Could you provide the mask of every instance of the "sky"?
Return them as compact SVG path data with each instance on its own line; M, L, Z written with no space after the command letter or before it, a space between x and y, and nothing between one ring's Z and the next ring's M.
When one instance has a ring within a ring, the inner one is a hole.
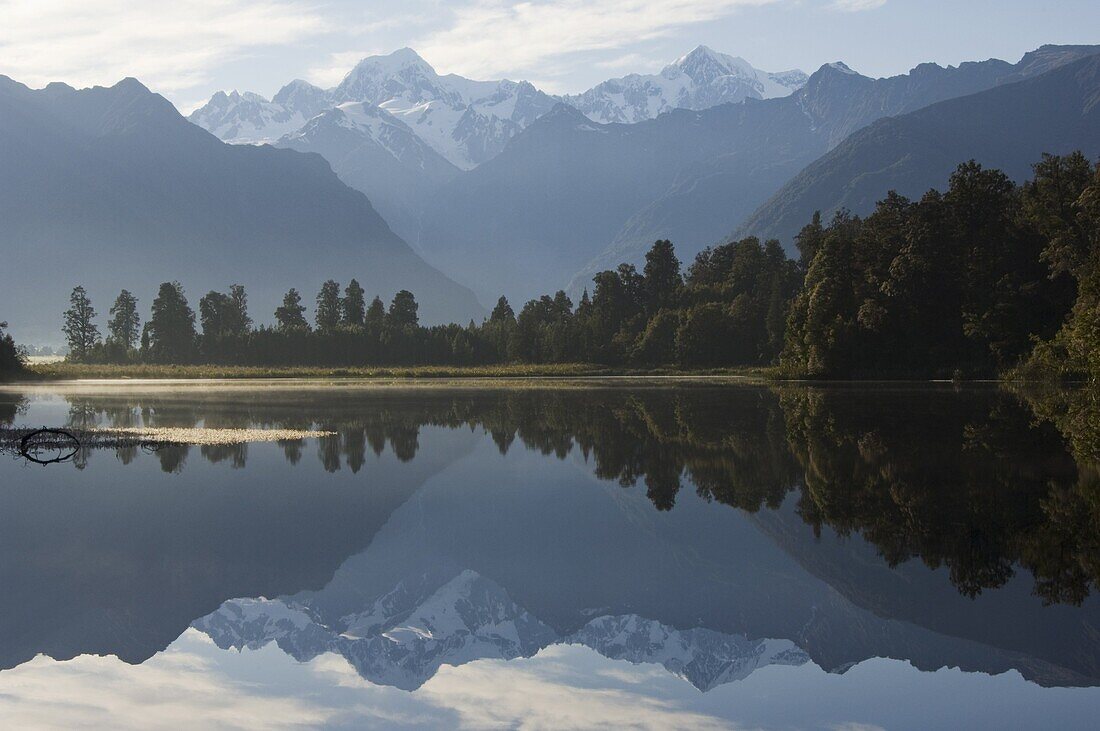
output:
M580 92L607 78L633 72L653 73L701 43L742 58L768 72L799 68L809 72L838 59L868 76L897 75L924 61L951 64L994 57L1016 62L1023 53L1045 43L1100 43L1100 2L1093 0L610 0L176 0L169 2L101 0L0 0L0 73L37 88L58 80L79 87L110 84L131 75L187 111L201 105L215 90L248 90L270 96L291 79L302 78L324 87L334 86L359 58L411 46L439 71L481 79L526 79L550 93Z

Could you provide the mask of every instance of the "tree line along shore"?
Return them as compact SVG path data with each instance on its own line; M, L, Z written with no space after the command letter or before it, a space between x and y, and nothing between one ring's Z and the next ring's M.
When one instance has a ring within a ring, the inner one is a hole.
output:
M74 288L62 327L70 350L65 363L36 367L44 377L198 374L241 375L605 375L613 373L747 372L789 378L1001 378L1096 381L1100 376L1100 166L1077 154L1043 157L1030 180L1019 186L1001 172L969 162L958 167L944 192L932 190L916 201L891 193L864 219L840 210L826 223L817 213L796 237L799 259L789 259L778 241L750 237L705 249L684 270L670 241L657 241L647 253L642 271L629 264L597 274L576 305L563 291L526 302L518 311L502 296L483 323L421 326L415 294L402 290L388 304L367 294L354 278L345 287L330 279L317 293L311 319L299 291L290 289L274 314L275 326L254 326L243 286L203 295L194 309L179 282L163 283L143 323L135 296L123 289L109 309L104 338L95 308L82 286ZM25 356L0 324L0 372L18 376L25 367Z

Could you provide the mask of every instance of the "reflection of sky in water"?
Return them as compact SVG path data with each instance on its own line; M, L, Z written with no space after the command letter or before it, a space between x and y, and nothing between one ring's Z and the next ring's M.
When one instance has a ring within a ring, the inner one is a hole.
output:
M0 675L0 716L10 728L65 727L82 724L120 728L178 728L182 725L211 728L269 728L313 726L360 728L438 727L711 729L734 728L926 729L931 728L1091 728L1100 710L1100 697L1090 689L1041 689L1012 672L994 676L948 669L922 673L901 660L868 660L839 675L826 673L814 665L764 668L743 681L725 685L705 694L656 667L610 660L585 647L552 646L530 659L477 661L460 667L445 667L420 689L410 693L365 682L341 657L326 655L298 664L272 645L257 651L220 651L203 634L190 629L173 645L141 666L128 666L114 658L82 657L62 664L43 657Z
M545 440L546 452L518 438L506 453L482 427L420 425L353 459L346 425L335 419L340 438L303 441L295 461L284 444L251 444L237 455L192 447L177 470L165 470L166 455L142 453L125 465L110 451L94 452L82 470L69 465L46 469L0 460L0 661L0 684L0 718L7 727L94 725L126 728L327 726L344 727L703 728L1089 728L1100 709L1100 688L1042 687L1093 684L1094 645L1078 646L1096 627L1095 597L1083 608L1042 606L1025 572L973 600L959 595L944 567L932 569L913 559L892 568L857 534L841 539L826 526L818 539L799 516L793 491L777 507L752 513L702 499L688 481L669 512L654 509L643 474L632 488L595 476L596 457L574 447L563 460L552 453L560 435L536 418L525 427ZM467 574L490 579L492 599L529 613L539 622L538 641L497 654L485 637L403 669L412 692L367 681L378 678L326 645L382 631L354 618L379 616L378 604L403 583L414 587L379 625L394 637L410 635L405 620L422 629L417 613L450 582ZM670 664L630 663L582 632L604 617L647 617L670 631L695 627L748 643L793 642L797 661L764 662L701 693L700 680L722 676L711 668L681 678ZM205 627L201 620L229 600L263 595L309 609L312 626L280 648L278 632L239 642L240 627ZM34 397L17 423L63 424L70 414L65 399ZM202 424L203 408L173 410L159 417ZM741 450L733 461L755 480L751 453ZM228 410L217 414L218 425L246 426ZM603 447L627 452L632 445L610 442ZM309 417L324 425L324 408Z

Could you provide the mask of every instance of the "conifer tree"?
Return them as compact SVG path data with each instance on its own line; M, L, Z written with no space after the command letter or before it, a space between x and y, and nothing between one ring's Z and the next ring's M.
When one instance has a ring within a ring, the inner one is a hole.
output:
M111 318L108 324L109 338L115 343L127 349L132 348L137 344L141 328L140 319L137 309L138 300L127 290L123 289L118 296L110 309Z
M92 349L100 340L100 334L98 328L94 323L94 319L97 315L85 290L82 286L78 286L73 289L70 298L70 307L64 312L64 322L62 330L66 336L71 356L75 360L85 360L90 354Z
M341 301L339 284L333 280L328 280L323 285L316 299L315 324L318 331L323 332L331 332L339 325L341 316Z
M196 344L195 315L186 298L182 286L177 282L161 283L157 297L153 300L151 316L149 322L149 336L151 356L154 360L167 363L187 363L193 358Z
M301 297L296 289L292 288L284 295L282 305L275 310L275 317L280 331L307 331L309 327L304 315L306 309L301 303Z
M346 289L342 303L342 320L344 324L355 326L363 326L365 322L366 307L365 292L357 280L353 278Z

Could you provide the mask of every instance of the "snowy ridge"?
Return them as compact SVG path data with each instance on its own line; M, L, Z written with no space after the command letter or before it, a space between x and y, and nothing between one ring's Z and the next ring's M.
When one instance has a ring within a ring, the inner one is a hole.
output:
M464 571L431 593L415 607L402 607L394 598L412 599L415 595L399 591L388 594L363 613L344 616L329 626L307 609L291 603L230 600L213 613L192 623L194 627L208 634L222 649L256 648L273 641L288 654L303 662L329 651L344 656L362 677L373 683L413 690L421 686L443 665L458 665L484 658L508 659L532 655L555 638L552 630L512 602L503 588L471 571Z
M280 146L308 147L333 126L349 131L360 138L360 144L374 143L397 160L410 166L423 170L427 165L426 157L430 154L424 149L424 144L408 126L381 108L360 102L349 102L337 106L313 118L298 130L284 136L277 141Z
M664 68L660 74L646 75L634 74L606 81L580 95L564 96L563 100L579 109L594 121L604 123L633 123L653 118L662 113L677 108L700 110L721 104L739 102L747 98L766 99L787 96L806 84L807 74L797 70L775 73L760 71L741 58L719 53L703 45Z
M251 93L216 93L207 104L188 118L225 141L237 143L273 142L298 131L317 114L352 103L381 108L408 126L421 139L452 164L466 170L498 154L508 140L552 107L556 100L526 82L500 81L475 81L454 75L441 76L412 49L405 48L384 56L371 56L360 61L334 89L323 90L298 80L287 85L270 101Z
M652 76L634 74L605 82L581 94L557 98L542 92L526 81L475 81L451 74L441 75L412 49L405 48L383 56L371 56L360 61L334 89L324 90L299 80L289 83L270 100L254 93L218 92L201 108L192 113L188 119L229 143L271 143L299 131L318 114L353 103L382 109L400 121L441 156L460 169L470 169L496 156L510 139L562 101L574 106L595 122L639 122L675 108L700 109L749 98L764 99L789 95L804 85L808 76L797 70L778 73L761 72L742 59L699 47Z
M327 623L312 607L289 600L242 599L227 601L216 611L191 625L209 635L220 648L255 649L271 642L302 662L326 652L341 654L369 682L413 690L422 686L443 664L456 666L479 659L529 657L553 643L584 644L610 659L659 664L703 691L747 677L756 669L770 664L799 665L809 661L809 655L787 640L755 640L700 628L680 630L634 615L597 617L573 634L563 637L514 602L501 586L467 569L438 585L440 579L425 575L401 583L363 611L344 615Z
M790 641L773 639L751 640L745 636L725 634L702 628L677 630L657 622L634 615L598 617L565 639L566 643L587 645L608 658L625 660L634 663L656 663L705 692L719 685L744 679L757 669L769 665L802 665L810 660L809 655Z
M468 169L496 155L512 137L552 107L555 100L525 82L499 81L475 81L454 75L441 76L412 49L405 48L386 56L369 57L357 64L331 93L334 102L359 101L380 107L404 122L446 159L460 168Z
M189 120L227 142L246 144L272 143L280 137L301 128L304 123L329 106L325 92L303 81L294 81L282 88L271 101L253 92L217 92L208 103L190 115Z

